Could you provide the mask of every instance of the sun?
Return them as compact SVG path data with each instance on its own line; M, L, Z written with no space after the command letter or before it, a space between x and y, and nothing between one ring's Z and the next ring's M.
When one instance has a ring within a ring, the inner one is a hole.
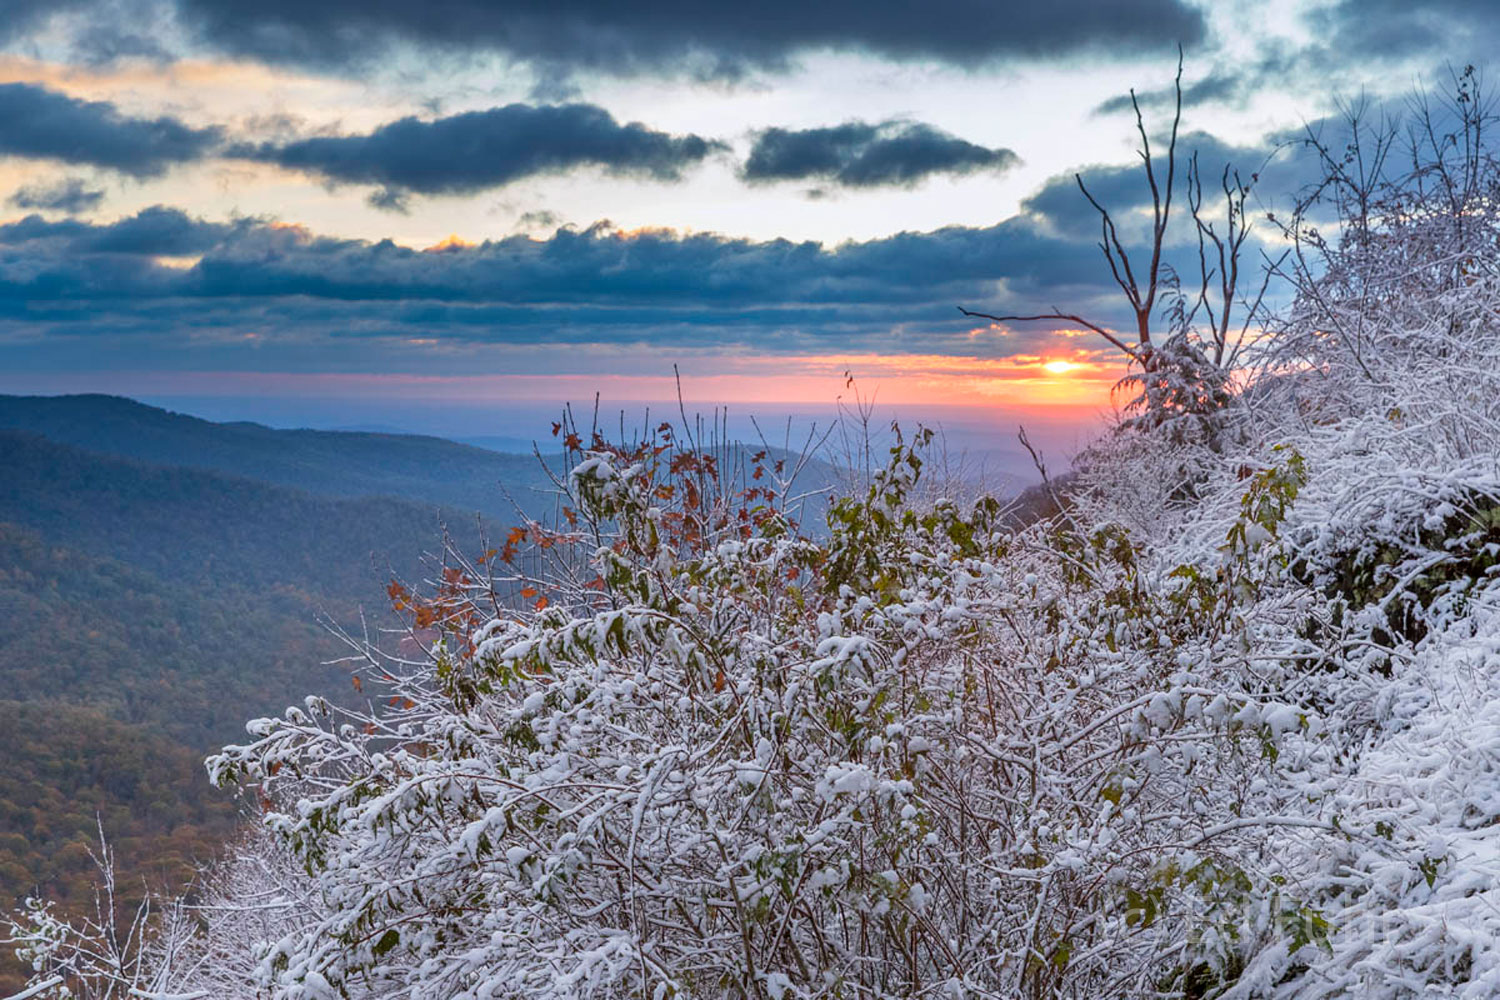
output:
M1054 374L1064 374L1078 367L1078 365L1072 362L1064 360L1053 360L1045 363L1042 367L1048 372Z

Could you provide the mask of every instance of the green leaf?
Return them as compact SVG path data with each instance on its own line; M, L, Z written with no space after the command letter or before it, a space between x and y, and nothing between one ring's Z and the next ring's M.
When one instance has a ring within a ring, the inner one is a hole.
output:
M375 944L373 948L373 953L377 958L386 954L399 945L400 937L398 931L394 929L388 929Z

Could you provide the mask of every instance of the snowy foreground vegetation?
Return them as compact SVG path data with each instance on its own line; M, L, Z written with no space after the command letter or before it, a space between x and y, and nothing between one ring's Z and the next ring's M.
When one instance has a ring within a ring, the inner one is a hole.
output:
M481 559L454 559L431 588L391 591L412 629L400 646L367 644L359 681L378 709L353 714L313 697L208 761L215 779L245 787L264 819L206 880L194 902L163 903L127 931L64 921L39 902L14 927L45 997L516 998L1236 997L1490 997L1500 994L1500 369L1500 175L1464 131L1407 170L1360 174L1355 158L1329 156L1329 178L1284 230L1286 305L1229 367L1181 308L1171 337L1135 349L1137 405L1052 488L1060 512L1024 525L989 498L959 505L923 475L924 433L917 433L830 510L826 531L798 525L791 463L713 451L667 427L632 445L561 432L574 461L557 525L518 528Z

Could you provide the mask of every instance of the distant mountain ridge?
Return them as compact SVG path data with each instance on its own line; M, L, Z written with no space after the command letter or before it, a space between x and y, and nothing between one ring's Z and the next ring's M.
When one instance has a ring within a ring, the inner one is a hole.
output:
M440 548L443 520L450 520L454 536L471 547L478 543L471 513L390 496L330 497L295 488L182 465L158 465L91 451L28 432L0 430L0 521L29 527L49 542L116 559L167 579L207 586L225 585L261 587L292 585L326 596L378 596L385 567L402 576L417 573L422 554Z
M517 505L532 517L551 514L550 482L534 455L507 454L431 436L345 431L281 430L250 422L217 423L143 404L126 398L106 395L26 396L0 395L0 429L27 431L60 443L146 463L202 469L294 488L327 497L396 497L509 523L517 519Z

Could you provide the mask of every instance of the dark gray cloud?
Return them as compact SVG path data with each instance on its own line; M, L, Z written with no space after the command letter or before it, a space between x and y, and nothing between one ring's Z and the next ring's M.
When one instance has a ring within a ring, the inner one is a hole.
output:
M1022 201L1022 210L1045 224L1054 231L1075 238L1098 238L1101 218L1081 193L1073 173L1051 177L1039 190ZM1115 215L1122 217L1130 212L1151 206L1149 192L1139 167L1132 165L1096 165L1083 168L1078 172L1095 198Z
M380 210L406 215L410 212L410 195L406 192L389 187L385 187L372 192L367 198L367 203Z
M772 128L758 133L742 172L745 179L755 182L818 179L848 187L909 186L936 174L967 174L982 170L1003 171L1020 161L1010 149L982 147L922 123L892 121L879 124L853 121L836 126L799 130Z
M1325 39L1333 54L1357 54L1360 58L1397 59L1412 57L1434 58L1457 64L1486 61L1500 35L1500 24L1494 4L1485 0L1424 0L1420 4L1397 0L1342 0L1314 10L1310 16L1316 35Z
M334 182L376 184L384 189L374 200L379 207L401 210L403 193L460 194L501 186L532 175L563 172L583 166L598 166L612 173L672 180L720 146L695 135L674 136L636 123L620 124L604 109L589 104L539 105L513 104L426 121L411 116L382 126L367 135L307 138L279 145L235 148L232 153L314 173Z
M1296 46L1283 41L1267 39L1260 42L1254 55L1217 67L1205 77L1188 83L1181 89L1184 110L1214 104L1242 106L1254 95L1263 91L1297 89L1320 95L1338 87L1337 82L1352 68L1325 46ZM1136 97L1144 113L1157 115L1170 114L1175 100L1174 87L1167 85L1137 92ZM1131 112L1131 96L1126 92L1106 100L1093 109L1096 116Z
M99 224L74 220L49 221L38 215L31 215L17 221L0 225L0 246L29 248L40 261L52 259L62 263L71 258L83 261L95 255L190 256L206 252L234 235L248 232L260 225L250 219L231 224L211 223L190 216L177 208L154 206L112 223Z
M1197 6L1182 0L1057 0L1043 5L1026 0L938 0L918 6L898 0L826 0L811 4L790 0L765 0L756 4L606 0L352 0L179 0L186 21L201 37L226 50L267 60L329 66L362 59L402 42L458 51L497 51L536 64L626 72L694 69L707 74L734 74L750 67L778 67L801 51L817 48L861 50L896 59L934 59L970 66L999 57L1053 57L1092 51L1114 54L1161 50L1179 42L1190 45L1206 36L1204 18Z
M517 236L441 253L416 252L391 243L315 238L295 230L256 227L235 235L208 253L191 276L197 294L271 296L292 295L349 301L409 299L541 305L583 304L648 306L665 311L775 309L795 304L942 303L947 308L949 294L977 294L980 286L1004 276L1017 286L1075 280L1077 255L1072 245L1043 238L1023 221L984 229L958 227L831 247L810 241L733 239L713 234L680 235L666 231L623 236L602 225L583 230L563 229L543 241Z
M955 227L842 245L653 232L624 236L602 225L534 240L521 235L433 254L381 242L330 238L253 221L214 225L159 207L107 226L32 217L0 227L0 364L31 366L60 363L87 337L95 358L133 344L129 364L230 364L254 331L258 365L290 365L305 346L363 338L382 351L416 340L458 350L485 345L645 344L706 351L753 345L758 352L871 350L975 353L970 322L957 314L956 303L987 309L1038 307L1059 301L1106 317L1118 310L1090 245L1051 237L1024 218L985 228ZM1002 353L1025 349L1046 332L1026 330L989 349ZM192 268L162 266L153 255L202 254Z
M97 208L106 196L104 190L90 187L80 178L65 178L53 183L40 183L24 186L16 191L9 199L10 204L19 208L62 212L70 214L77 214Z
M73 61L93 65L109 64L122 59L148 59L160 62L170 61L173 57L162 41L175 17L175 0L3 0L0 4L0 44L23 38L41 29L56 28Z
M1247 75L1226 72L1214 75L1191 83L1183 88L1182 103L1185 109L1212 103L1228 103L1240 101L1247 95L1251 81ZM1136 99L1143 110L1171 110L1176 98L1175 90L1169 86L1136 93ZM1095 115L1109 115L1133 110L1131 95L1127 93L1107 99L1094 109Z
M0 42L4 42L22 35L39 27L58 14L97 5L97 0L6 0L0 7Z
M548 209L533 209L523 213L516 219L516 229L523 229L535 227L556 229L562 225L564 219L558 214Z
M0 155L58 159L67 162L104 167L138 177L158 176L175 164L199 159L209 153L220 141L219 129L195 129L167 116L151 119L125 116L110 103L82 101L31 83L0 83Z
M103 22L88 25L75 32L70 40L76 60L88 65L105 66L127 59L148 60L164 65L175 60L175 54L154 35L133 30L126 26L130 22Z

